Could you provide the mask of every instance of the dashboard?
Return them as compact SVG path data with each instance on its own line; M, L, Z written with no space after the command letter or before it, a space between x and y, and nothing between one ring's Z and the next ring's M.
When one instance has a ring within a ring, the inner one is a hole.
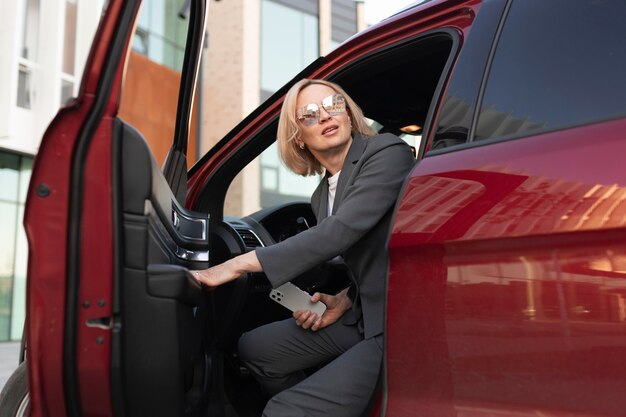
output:
M246 250L252 250L256 247L261 246L267 246L284 240L316 225L316 219L309 203L301 202L294 202L268 208L259 211L245 217L226 217L224 222L234 229L244 242Z

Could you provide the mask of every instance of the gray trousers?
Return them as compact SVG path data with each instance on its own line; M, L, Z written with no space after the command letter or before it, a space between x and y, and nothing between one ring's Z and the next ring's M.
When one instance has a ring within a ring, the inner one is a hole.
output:
M246 333L239 339L239 356L271 398L268 402L263 413L263 417L309 417L322 416L326 417L361 416L367 407L376 385L381 365L383 335L365 340L356 326L345 325L339 320L334 324L316 332L301 329L292 318L268 324ZM307 377L303 369L322 366L319 370Z

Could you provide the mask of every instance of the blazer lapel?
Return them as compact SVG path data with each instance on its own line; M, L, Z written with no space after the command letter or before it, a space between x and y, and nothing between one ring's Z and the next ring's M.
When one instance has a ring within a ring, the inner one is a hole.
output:
M317 188L313 194L311 201L312 208L315 215L317 219L317 223L328 216L328 172L323 177L320 183Z
M349 179L351 178L355 165L361 157L366 147L366 140L360 135L356 133L341 170L336 190L332 213L335 214L342 200L344 191ZM328 191L327 179L325 182L326 186L326 195ZM327 203L327 198L325 200Z

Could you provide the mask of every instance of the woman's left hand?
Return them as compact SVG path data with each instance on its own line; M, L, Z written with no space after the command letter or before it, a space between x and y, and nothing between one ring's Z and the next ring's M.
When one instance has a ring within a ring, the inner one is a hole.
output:
M342 317L345 312L352 306L352 302L347 295L348 288L335 295L330 295L316 292L311 298L312 302L322 301L327 307L321 317L309 310L302 311L298 310L293 313L293 317L298 325L305 329L309 329L316 331L332 324Z

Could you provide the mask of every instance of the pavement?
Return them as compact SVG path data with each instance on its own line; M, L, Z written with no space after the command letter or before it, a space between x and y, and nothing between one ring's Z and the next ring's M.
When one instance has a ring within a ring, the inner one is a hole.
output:
M20 342L0 342L0 390L2 389L12 373L19 366L19 360Z

